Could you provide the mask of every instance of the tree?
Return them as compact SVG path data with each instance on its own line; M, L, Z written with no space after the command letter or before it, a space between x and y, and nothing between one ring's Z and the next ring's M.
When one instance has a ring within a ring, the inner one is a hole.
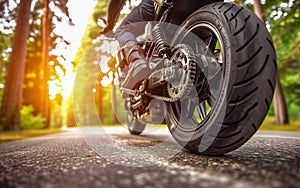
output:
M11 52L11 48L13 35L12 31L13 31L15 27L16 7L16 2L12 0L10 1L1 1L0 4L0 25L2 26L0 32L0 86L0 100L1 98L2 100L3 90L3 86L5 82L6 73L7 71L7 67L9 60L9 56ZM0 101L0 107L1 105L1 100Z
M12 51L9 64L8 65L8 71L7 78L4 91L0 113L0 122L3 130L21 130L20 122L21 120L20 113L22 102L22 88L24 77L24 73L26 53L27 41L29 30L30 9L32 0L21 0L18 7L16 20L17 20L16 26L15 33L12 46Z
M111 84L112 88L112 104L114 112L113 113L113 124L119 124L120 122L118 120L118 116L117 111L118 113L117 107L118 109L117 95L116 90L115 79L117 79L118 78L114 75L117 73L116 62L116 57L115 57L111 55L110 59L107 63L112 76L112 80Z
M48 119L45 123L45 128L48 128L50 123L50 114L52 118L57 115L50 113L52 107L58 108L59 102L55 101L60 99L59 94L53 99L49 100L48 86L49 81L56 81L60 79L56 71L58 66L60 70L65 72L65 68L58 59L64 59L63 54L57 54L50 53L55 49L57 45L63 43L67 45L70 43L61 36L54 32L57 22L66 22L72 26L72 22L66 5L68 0L61 1L57 0L50 0L44 1L40 0L35 2L34 8L31 13L31 21L27 52L25 72L25 77L23 91L23 105L32 105L34 108L34 115L41 114ZM49 8L50 3L56 7ZM49 105L52 101L53 105Z
M261 0L254 0L254 10L255 14L259 17L262 22L265 23L266 21L265 15L264 14L263 7L260 1Z
M100 26L97 24L98 18L105 16L107 1L98 1L95 6L93 14L90 16L88 24L82 38L82 43L76 54L74 65L76 69L76 77L75 86L73 92L73 96L75 101L74 106L77 119L80 124L93 124L97 122L95 118L99 116L101 117L103 116L102 103L104 94L100 83L102 75L97 75L100 73L99 68L99 64L95 64L95 62L99 62L101 59L101 55L97 52L96 48L100 46L99 43L93 44L93 41L99 36ZM101 111L98 110L98 116L95 116L95 111L93 107L96 101L98 104L97 106ZM88 97L92 94L98 96L95 102L94 98ZM97 93L92 93L92 89L96 89Z
M49 24L50 26L49 19L49 0L44 0L44 11L42 21L42 68L43 72L42 81L42 93L41 98L42 96L41 105L41 110L42 114L45 118L46 119L45 128L49 128L50 126L50 115L49 96L48 82L49 78L49 29Z
M103 88L101 84L101 81L104 76L101 72L100 72L97 78L96 87L96 94L95 101L97 105L98 112L98 116L101 121L104 117L103 116Z
M90 125L98 123L98 117L95 110L95 100L94 95L95 87L98 76L99 71L99 65L95 63L97 58L97 54L94 47L91 47L91 49L87 51L87 53L84 57L82 61L77 68L74 88L73 91L73 101L74 111L76 115L77 122L81 125Z
M73 100L72 102L73 97L71 94L65 102L65 116L66 118L64 124L68 127L75 127L76 125L76 121L74 113Z
M92 111L88 111L82 106L87 105L87 103L84 96L92 89L91 84L94 88L96 84L96 93L93 95L96 95L96 101L99 117L107 124L114 124L118 123L118 119L111 108L112 105L115 111L117 107L120 108L121 101L118 101L118 92L114 84L110 85L113 87L104 87L99 83L103 78L108 76L108 74L112 75L112 81L115 77L114 78L114 74L110 74L115 70L110 70L111 73L106 73L94 72L96 68L92 69L91 67L99 67L99 63L105 59L111 57L111 52L106 52L102 50L90 49L93 48L97 48L99 49L104 46L108 47L110 45L104 43L109 42L99 36L99 31L101 31L101 27L97 24L98 18L104 18L106 14L107 1L98 1L95 6L93 16L92 14L90 18L84 34L82 38L82 43L80 47L77 52L74 62L77 69L77 79L78 81L74 90L74 94L72 95L76 97L76 105L75 109L77 117L80 119L84 119L84 114L88 113L92 113ZM126 4L127 8L131 10L134 9L130 1L129 4ZM110 69L114 68L115 62L109 65ZM124 14L120 16L120 20L126 16ZM87 70L85 74L83 69ZM96 61L97 65L93 65ZM93 115L87 116L92 117ZM96 76L92 74L97 74Z

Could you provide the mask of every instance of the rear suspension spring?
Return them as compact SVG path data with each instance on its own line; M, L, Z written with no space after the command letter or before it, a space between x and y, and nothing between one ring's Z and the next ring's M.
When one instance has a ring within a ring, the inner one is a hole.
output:
M166 53L167 57L170 57L171 53L171 51L170 47L167 43L167 39L164 31L158 23L153 29L153 37L155 44L156 42L156 47L159 57L163 57Z

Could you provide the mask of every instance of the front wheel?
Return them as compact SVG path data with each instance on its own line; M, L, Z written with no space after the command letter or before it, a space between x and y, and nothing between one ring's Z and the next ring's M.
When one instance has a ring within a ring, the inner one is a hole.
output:
M168 113L166 118L169 130L177 142L193 153L216 155L229 152L237 148L246 142L258 129L265 117L270 107L274 91L275 81L277 73L276 56L275 51L271 37L264 24L249 10L239 5L228 3L214 3L201 8L188 18L182 25L173 41L172 45L181 44L186 44L192 48L197 64L197 73L194 82L194 87L186 98L167 104Z

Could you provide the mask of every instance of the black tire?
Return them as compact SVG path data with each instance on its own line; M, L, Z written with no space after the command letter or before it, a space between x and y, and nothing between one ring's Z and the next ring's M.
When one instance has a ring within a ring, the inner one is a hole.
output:
M174 45L179 42L185 43L182 37L186 37L185 32L192 32L204 40L206 34L213 32L221 44L222 48L222 64L220 64L222 77L217 96L214 100L202 97L205 93L202 88L210 84L206 80L206 85L202 83L201 87L195 86L199 102L205 110L208 102L211 109L202 120L198 124L188 116L183 114L192 109L184 106L189 99L167 104L168 112L166 119L169 129L176 141L193 153L215 155L223 154L231 151L239 147L247 141L256 132L263 121L270 107L274 91L277 72L276 55L272 39L265 26L254 13L242 6L230 3L215 3L206 6L193 13L181 26L185 29L180 29L176 39L173 43ZM203 70L198 67L195 84L200 81ZM193 31L198 27L203 30L197 33ZM197 49L191 44L189 44L195 52L197 54ZM216 46L208 46L213 50Z

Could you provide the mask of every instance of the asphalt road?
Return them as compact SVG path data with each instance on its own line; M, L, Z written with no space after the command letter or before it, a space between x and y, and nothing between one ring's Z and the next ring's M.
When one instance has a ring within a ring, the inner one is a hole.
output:
M96 128L77 130L73 129L61 134L52 135L21 141L17 141L0 144L0 187L41 187L45 188L58 187L103 187L107 188L122 187L170 187L174 188L203 187L235 187L239 188L250 187L276 187L280 188L287 187L300 187L300 133L271 132L259 131L252 139L236 151L217 157L193 155L187 152L174 142L165 128L154 129L152 126L143 136L130 136L124 127L116 127L100 131Z

